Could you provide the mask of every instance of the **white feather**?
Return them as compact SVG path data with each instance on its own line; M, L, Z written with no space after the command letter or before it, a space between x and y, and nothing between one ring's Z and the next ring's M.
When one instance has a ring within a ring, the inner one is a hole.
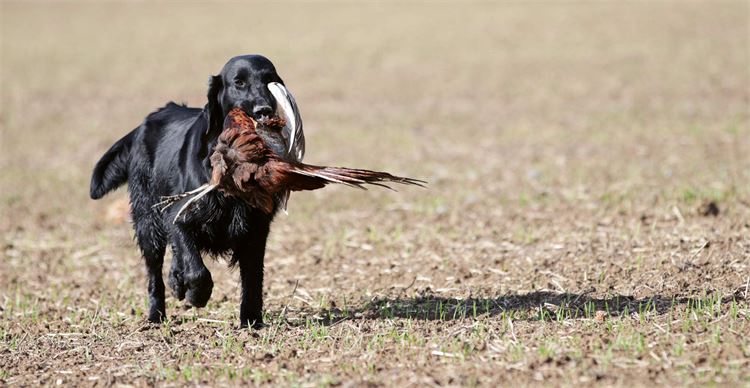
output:
M290 102L289 94L286 88L278 82L270 82L267 87L274 97L277 103L277 112L279 110L286 122L289 129L288 148L287 152L291 152L293 148L297 125L296 120L296 116Z
M286 124L282 131L283 136L287 142L287 148L285 157L293 161L302 161L305 149L305 141L301 117L294 98L285 86L280 83L274 82L270 82L267 86L277 103L277 110L276 114L286 120ZM278 198L280 207L285 213L290 192L287 191L279 194Z

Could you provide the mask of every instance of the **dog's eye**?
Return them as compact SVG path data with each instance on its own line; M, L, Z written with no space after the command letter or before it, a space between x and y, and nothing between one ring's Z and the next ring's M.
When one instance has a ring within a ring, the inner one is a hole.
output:
M246 85L245 81L241 80L235 80L234 82L235 86L241 88L246 86Z

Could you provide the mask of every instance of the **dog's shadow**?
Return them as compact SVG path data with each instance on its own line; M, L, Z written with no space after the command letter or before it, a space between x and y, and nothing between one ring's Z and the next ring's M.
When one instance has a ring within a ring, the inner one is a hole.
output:
M586 319L600 319L604 317L629 316L641 317L665 314L679 310L688 310L717 312L728 303L748 300L741 290L731 294L710 293L700 297L686 297L658 295L640 298L623 295L613 295L602 298L590 297L588 293L561 293L549 291L533 291L528 293L516 294L511 293L493 298L448 298L427 294L409 298L398 297L388 298L377 298L359 305L300 310L286 318L287 324L294 326L306 325L312 322L322 325L332 325L348 320L373 320L398 318L431 321L448 321L479 318L488 316L503 319L541 321L556 321Z

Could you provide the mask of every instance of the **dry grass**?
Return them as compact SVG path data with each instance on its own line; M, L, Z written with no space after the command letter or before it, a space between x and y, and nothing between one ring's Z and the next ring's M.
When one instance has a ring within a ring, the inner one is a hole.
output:
M0 384L275 384L313 386L342 384L493 385L497 383L647 385L750 383L750 110L749 8L747 2L424 5L266 5L28 4L2 2L2 96L0 173ZM196 312L169 298L170 321L161 327L147 326L144 270L127 224L115 223L124 190L96 203L87 198L89 171L106 148L153 109L172 99L202 106L207 79L232 55L260 51L271 58L296 96L305 117L309 162L381 169L428 180L431 188L360 192L339 188L292 196L289 217L280 216L273 229L267 257L266 305L270 327L260 331L237 331L238 274L226 271L220 262L209 263L217 286L209 306ZM718 206L718 216L704 215L708 202Z

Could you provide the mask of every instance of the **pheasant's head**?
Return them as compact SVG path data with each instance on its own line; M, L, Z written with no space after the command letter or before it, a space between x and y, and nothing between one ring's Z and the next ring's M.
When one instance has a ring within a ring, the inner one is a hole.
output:
M224 131L231 129L238 131L239 133L243 133L247 131L254 131L256 127L257 123L254 119L245 113L243 109L236 107L231 110L227 115L224 122Z

